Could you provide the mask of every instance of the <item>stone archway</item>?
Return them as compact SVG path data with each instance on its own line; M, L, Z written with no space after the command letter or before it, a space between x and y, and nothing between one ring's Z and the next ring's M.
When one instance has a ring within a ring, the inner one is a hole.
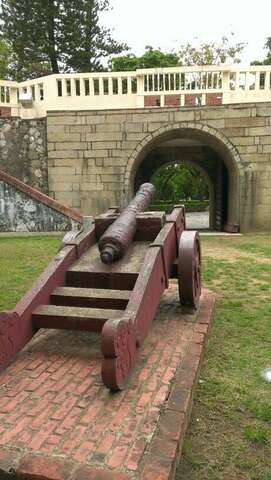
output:
M139 143L128 161L125 173L124 184L123 201L127 201L133 194L135 178L140 165L152 151L164 142L174 139L191 139L202 143L207 146L221 159L221 163L227 174L227 192L223 194L223 179L221 179L221 186L216 188L216 202L227 202L227 210L225 222L229 224L240 224L240 192L241 178L244 172L244 167L237 149L222 132L210 126L195 122L170 123L148 135Z

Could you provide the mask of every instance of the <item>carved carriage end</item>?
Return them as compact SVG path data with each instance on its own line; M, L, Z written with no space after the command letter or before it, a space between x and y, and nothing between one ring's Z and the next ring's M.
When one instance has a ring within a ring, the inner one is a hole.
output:
M17 352L16 346L18 342L19 336L19 316L16 311L7 311L0 313L0 371L4 369L12 360L15 356Z
M112 390L122 390L125 386L131 370L133 367L136 360L137 353L136 342L136 337L134 325L131 319L113 319L107 321L104 326L102 332L102 352L104 356L102 364L102 377L105 385Z

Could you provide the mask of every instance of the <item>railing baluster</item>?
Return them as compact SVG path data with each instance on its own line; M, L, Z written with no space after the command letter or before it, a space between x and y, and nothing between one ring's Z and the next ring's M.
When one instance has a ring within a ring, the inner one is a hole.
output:
M28 115L20 99L21 94L31 94L35 91L35 100L32 94L32 109L31 115L36 116L46 116L46 111L57 109L69 110L71 106L71 101L69 97L73 97L72 109L76 106L73 102L78 102L78 109L82 108L82 97L89 97L87 104L87 109L126 108L141 108L144 104L144 96L151 96L161 93L161 106L163 106L163 95L171 96L179 92L181 105L189 105L185 95L201 93L202 103L208 93L212 94L221 93L222 103L271 102L271 66L250 66L241 69L234 65L228 67L224 65L220 66L206 66L180 67L157 69L144 69L132 72L80 74L73 74L53 75L20 83L11 81L0 80L0 104L4 107L10 107L13 115L18 115L24 118ZM125 101L120 102L119 107L117 100L109 97L125 94ZM152 103L146 101L146 105Z

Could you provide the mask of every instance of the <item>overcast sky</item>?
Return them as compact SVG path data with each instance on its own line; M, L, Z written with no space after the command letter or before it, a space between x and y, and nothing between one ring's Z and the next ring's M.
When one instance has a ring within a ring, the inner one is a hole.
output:
M224 35L229 36L231 31L235 33L235 41L242 41L248 44L243 54L242 63L247 64L252 60L264 58L265 54L263 47L267 36L271 36L271 0L185 0L110 0L113 10L104 15L102 20L105 25L114 29L114 38L125 42L130 46L133 53L143 54L145 45L151 45L155 47L160 47L165 50L178 49L178 45L197 38L203 41L212 41L219 40Z

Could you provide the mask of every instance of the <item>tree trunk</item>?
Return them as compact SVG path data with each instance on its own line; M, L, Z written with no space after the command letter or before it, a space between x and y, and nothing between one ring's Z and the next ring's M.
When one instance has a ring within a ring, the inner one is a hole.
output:
M48 38L49 42L48 49L48 54L50 61L53 73L59 73L59 69L58 65L56 49L55 28L55 9L54 0L48 0L48 21L47 25L48 33Z
M56 55L55 51L50 51L49 54L51 65L53 73L59 73L59 69Z

